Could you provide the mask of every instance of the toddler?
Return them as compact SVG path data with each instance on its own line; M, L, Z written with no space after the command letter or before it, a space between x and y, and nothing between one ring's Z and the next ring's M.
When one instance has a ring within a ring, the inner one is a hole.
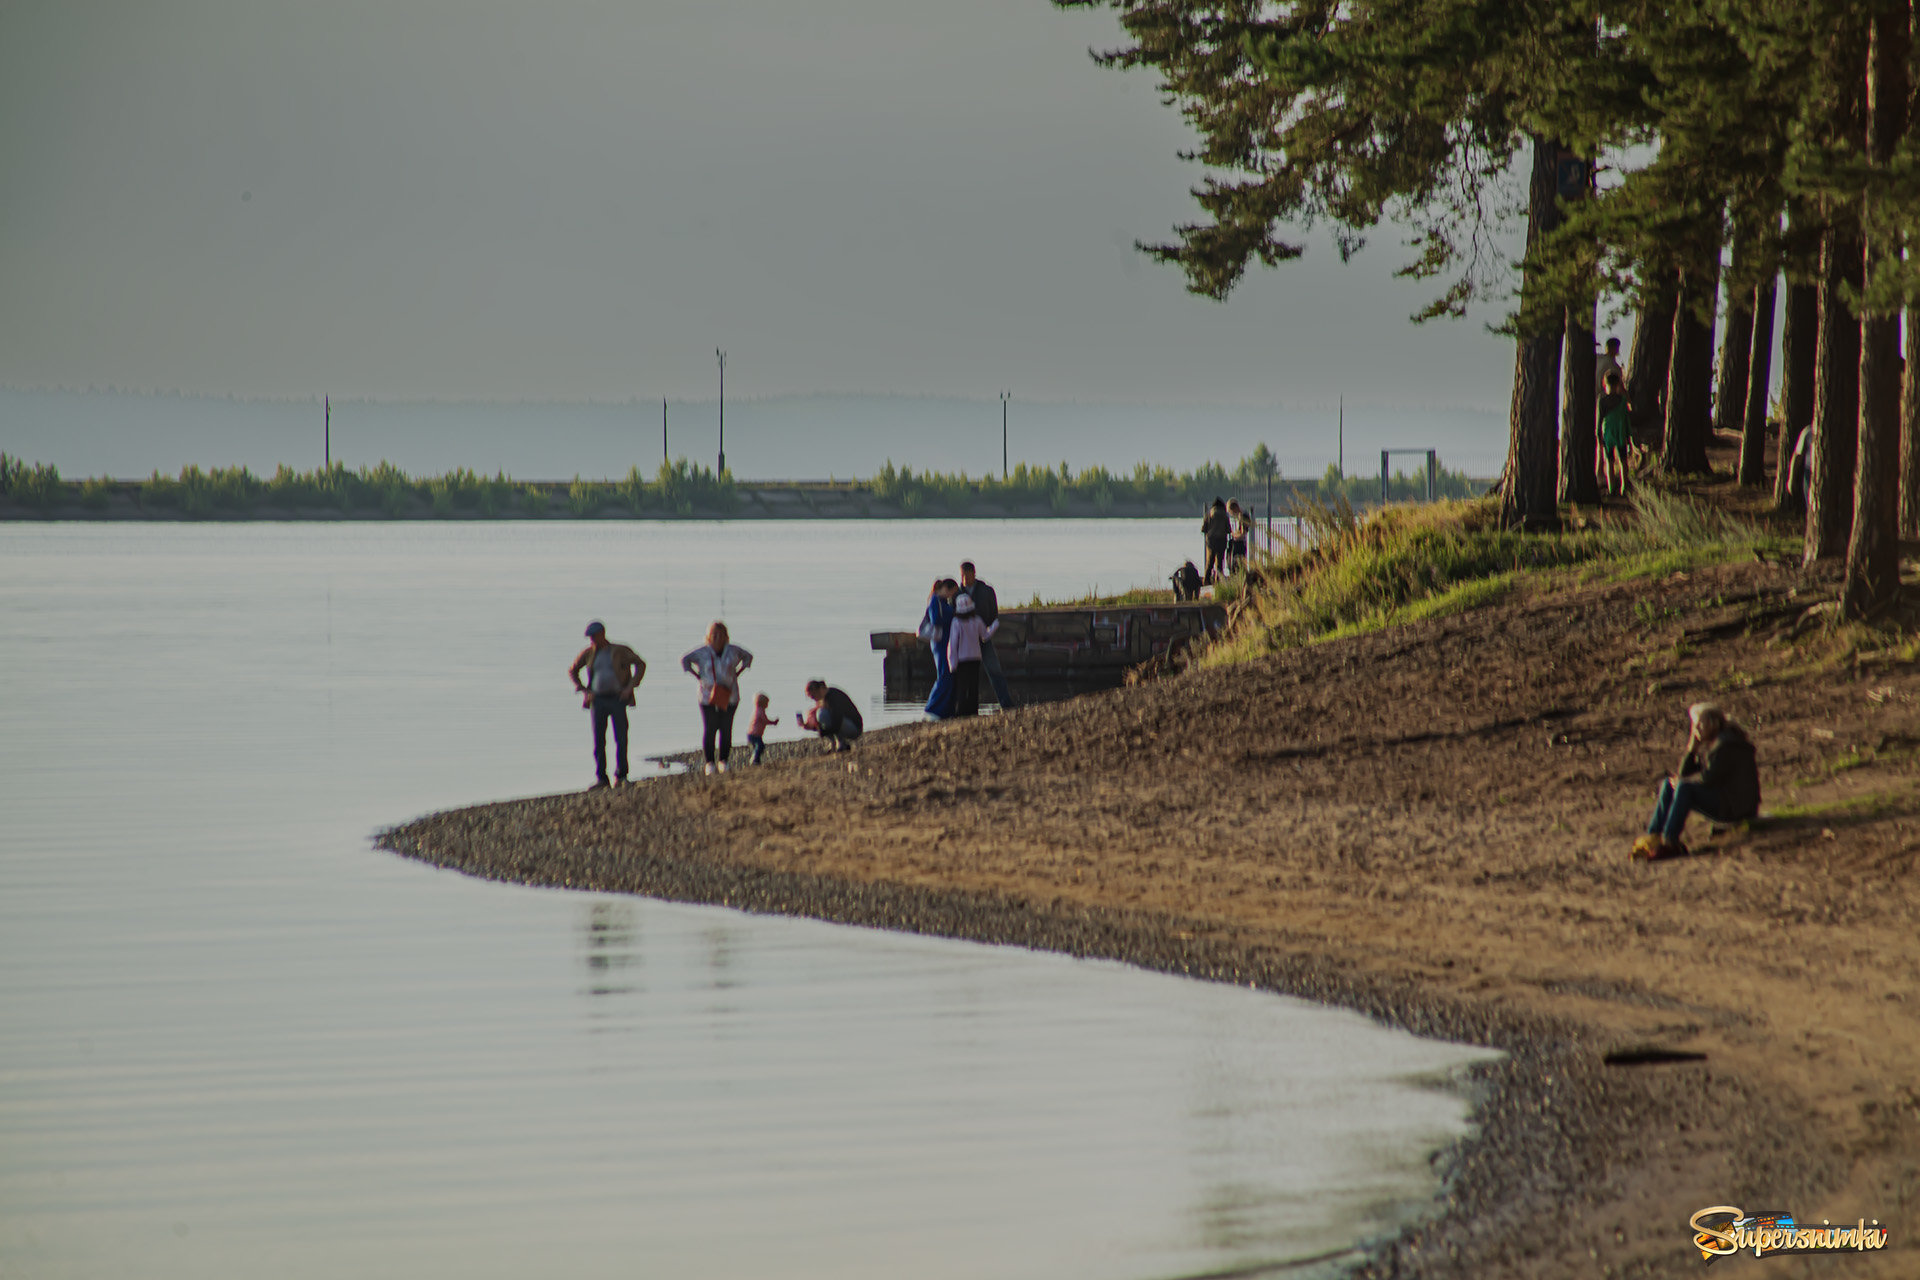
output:
M769 696L763 692L756 695L754 709L746 734L746 740L751 750L751 764L761 764L765 747L764 736L772 720L769 710Z

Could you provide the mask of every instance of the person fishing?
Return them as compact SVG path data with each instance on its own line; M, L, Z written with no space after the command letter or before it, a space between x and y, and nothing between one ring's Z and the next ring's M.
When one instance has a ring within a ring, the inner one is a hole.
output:
M1636 840L1631 855L1651 860L1686 855L1687 849L1680 838L1690 813L1699 813L1716 823L1730 823L1752 818L1759 812L1761 793L1755 750L1743 727L1729 720L1719 706L1702 702L1689 707L1690 731L1686 749L1674 773L1662 780L1647 833Z

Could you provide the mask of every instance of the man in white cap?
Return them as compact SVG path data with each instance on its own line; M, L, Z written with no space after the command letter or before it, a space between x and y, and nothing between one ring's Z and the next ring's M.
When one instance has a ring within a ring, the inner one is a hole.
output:
M628 781L628 707L635 705L634 690L645 676L646 664L631 647L609 641L603 623L597 620L590 622L584 632L589 644L572 661L568 673L575 690L582 695L582 706L592 712L593 745L597 779L591 790L609 787L605 742L607 724L613 725L616 753L615 777L622 786ZM590 672L587 683L580 678L583 668Z

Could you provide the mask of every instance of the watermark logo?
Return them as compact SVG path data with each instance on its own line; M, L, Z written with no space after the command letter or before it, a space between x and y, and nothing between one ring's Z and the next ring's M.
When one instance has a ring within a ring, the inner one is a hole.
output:
M1772 1255L1877 1250L1885 1247L1890 1233L1875 1220L1860 1219L1851 1225L1835 1225L1825 1221L1817 1226L1797 1222L1791 1214L1782 1212L1748 1213L1735 1206L1711 1206L1694 1213L1689 1220L1692 1242L1707 1263L1748 1250L1756 1257Z

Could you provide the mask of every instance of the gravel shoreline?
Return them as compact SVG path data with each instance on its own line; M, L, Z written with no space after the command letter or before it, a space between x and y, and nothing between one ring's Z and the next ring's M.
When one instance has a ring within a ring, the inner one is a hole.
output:
M625 893L1115 960L1162 972L1251 986L1359 1011L1416 1034L1502 1050L1505 1058L1472 1069L1475 1133L1435 1156L1445 1192L1435 1215L1369 1247L1354 1274L1370 1278L1694 1275L1702 1261L1686 1240L1687 1215L1714 1203L1893 1221L1896 1248L1844 1262L1848 1277L1920 1274L1898 1207L1920 1197L1920 1104L1896 1066L1916 1037L1909 1003L1858 1004L1884 1038L1846 1053L1814 1047L1796 1010L1917 972L1912 888L1869 896L1835 879L1834 894L1869 915L1794 939L1788 964L1770 902L1730 897L1764 859L1805 843L1793 828L1669 866L1627 865L1615 775L1643 768L1638 757L1575 768L1519 797L1473 789L1542 754L1646 738L1648 763L1666 752L1657 730L1671 712L1636 672L1626 678L1640 711L1596 698L1589 668L1556 662L1581 645L1608 646L1635 625L1641 592L1610 588L1572 609L1524 604L1292 653L1241 671L1211 672L973 722L876 732L848 760L795 748L782 762L713 779L673 776L617 791L544 797L439 813L379 834L381 848L466 874L526 884ZM1365 722L1331 704L1360 696L1331 674L1367 667L1375 701L1399 681L1434 690L1427 666L1498 651L1519 667L1473 667L1475 679ZM1253 738L1228 725L1211 755L1154 729L1211 715L1267 717ZM1777 1258L1768 1275L1835 1274L1826 1258ZM1183 784L1183 771L1243 779L1227 797ZM1674 587L1673 598L1721 599L1733 583L1708 579ZM1365 777L1386 803L1354 805L1354 778ZM1884 859L1861 826L1861 865ZM1243 741L1299 744L1232 756Z

